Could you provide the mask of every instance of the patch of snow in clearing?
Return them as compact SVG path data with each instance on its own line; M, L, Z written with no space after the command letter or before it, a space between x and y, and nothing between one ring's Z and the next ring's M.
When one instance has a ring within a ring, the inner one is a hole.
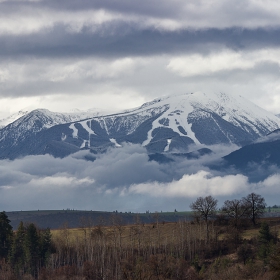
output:
M72 137L74 138L78 138L78 129L76 128L74 123L70 124L69 128L73 130Z
M88 123L88 120L84 120L86 121L79 122L82 126L89 134L93 134L96 135L94 131L89 127L87 123Z
M80 149L85 148L87 144L89 147L89 140L84 140L81 146L80 145Z
M112 139L109 139L111 143L115 144L115 147L123 147L121 145L117 143L116 139L110 138Z
M169 148L172 141L172 139L167 139L167 144L164 150L164 152L170 151L169 150Z
M67 137L67 135L66 135L63 133L62 132L61 139L63 141L65 141Z

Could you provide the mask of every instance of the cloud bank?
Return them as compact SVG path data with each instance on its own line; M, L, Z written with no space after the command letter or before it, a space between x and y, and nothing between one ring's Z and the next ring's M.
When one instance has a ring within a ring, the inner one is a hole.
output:
M160 164L154 161L150 161L145 149L138 145L124 145L124 148L112 149L104 154L98 155L95 161L86 161L85 158L94 157L83 151L62 159L52 157L48 155L36 156L30 156L12 161L5 160L0 162L0 210L10 211L15 210L60 209L72 208L84 210L127 211L142 212L146 210L159 211L188 210L191 202L198 196L214 195L222 203L225 199L241 197L251 192L261 193L266 199L269 204L277 204L276 198L280 191L278 186L279 178L278 169L274 169L257 182L251 182L246 175L237 173L233 170L210 170L209 163L219 164L219 154L208 155L196 160L179 159L169 164ZM227 151L232 147L225 147L223 153Z

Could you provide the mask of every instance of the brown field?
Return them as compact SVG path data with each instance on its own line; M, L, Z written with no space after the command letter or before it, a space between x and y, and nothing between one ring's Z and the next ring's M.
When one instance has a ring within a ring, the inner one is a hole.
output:
M68 228L65 226L59 229L51 230L53 237L56 238L67 231L68 236L71 241L76 241L85 237L98 230L102 229L107 236L111 238L118 232L121 236L122 243L131 245L131 241L136 236L141 236L141 240L145 243L150 242L154 243L159 240L163 244L175 239L175 235L180 231L187 229L188 232L192 232L195 236L199 231L199 239L205 239L205 226L203 223L199 224L188 222L157 222L159 223L144 224L124 225L120 223L113 226L104 226L100 225L96 226L93 225L76 228ZM243 229L241 235L243 239L249 240L258 237L260 225L264 221L270 225L270 229L273 234L280 236L280 217L276 218L264 218L260 219L258 225L255 227L251 227ZM212 235L214 230L220 241L225 237L226 226L222 226L211 224Z

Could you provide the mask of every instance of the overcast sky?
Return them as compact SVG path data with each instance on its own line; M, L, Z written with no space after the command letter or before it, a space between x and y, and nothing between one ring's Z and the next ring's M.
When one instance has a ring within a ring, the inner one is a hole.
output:
M279 77L280 57L280 2L273 0L149 0L121 0L115 1L101 0L69 0L65 1L51 0L44 1L0 0L0 87L1 115L12 113L21 109L47 108L54 111L68 111L72 108L86 109L95 108L111 111L132 108L160 96L199 91L210 92L224 92L234 94L240 94L260 106L275 113L280 113L280 81Z

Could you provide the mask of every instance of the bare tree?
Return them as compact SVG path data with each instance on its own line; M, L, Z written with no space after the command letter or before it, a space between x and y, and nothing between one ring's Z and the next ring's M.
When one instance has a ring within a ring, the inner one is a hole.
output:
M248 217L251 218L252 221L254 225L256 224L256 220L262 216L265 210L266 205L265 200L262 196L254 193L249 194L243 198L244 203L246 203L248 208Z
M190 204L190 208L194 211L196 216L200 217L201 219L205 221L206 225L207 237L207 243L209 239L209 218L215 214L217 210L217 206L218 200L217 200L211 196L206 196L208 197L198 197L195 202L194 202Z
M240 223L241 219L247 216L249 208L249 205L243 200L239 200L235 199L233 200L226 200L223 205L222 210L228 217L232 222L234 227L237 228Z

